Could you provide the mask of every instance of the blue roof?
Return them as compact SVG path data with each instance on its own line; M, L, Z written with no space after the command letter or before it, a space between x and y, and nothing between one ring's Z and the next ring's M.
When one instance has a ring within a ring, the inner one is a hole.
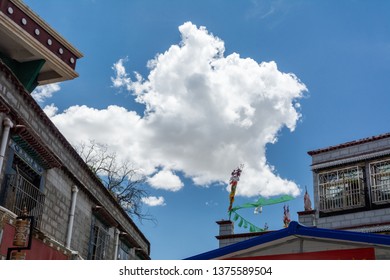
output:
M266 234L227 246L186 258L186 260L204 260L213 259L262 244L284 238L290 236L295 235L330 239L346 241L366 243L377 245L381 245L390 246L390 236L381 234L364 233L341 230L336 230L303 226L293 220L287 228Z

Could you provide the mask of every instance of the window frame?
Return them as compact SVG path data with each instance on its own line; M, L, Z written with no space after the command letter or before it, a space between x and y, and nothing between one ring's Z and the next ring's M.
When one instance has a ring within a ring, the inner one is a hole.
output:
M94 214L92 217L91 229L90 233L89 246L88 255L88 259L93 260L102 260L106 259L109 246L110 237L109 232L109 226L104 223L97 217Z
M357 165L353 166L343 167L324 171L317 174L318 184L319 212L324 213L336 213L347 210L362 208L366 206L365 195L364 193L367 187L365 181L365 168L361 165Z
M390 158L384 159L377 161L369 163L370 189L371 198L371 202L376 205L381 205L390 203Z
M129 260L131 255L132 247L132 246L128 244L129 243L120 238L119 240L118 249L118 260Z

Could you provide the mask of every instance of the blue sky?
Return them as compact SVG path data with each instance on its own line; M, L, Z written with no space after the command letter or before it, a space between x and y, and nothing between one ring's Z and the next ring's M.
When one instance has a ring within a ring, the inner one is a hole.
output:
M158 205L143 207L157 219L157 224L146 222L138 225L150 241L153 259L182 259L217 247L218 228L215 221L227 218L228 196L227 185L231 171L242 163L246 164L238 186L235 205L256 200L259 196L291 194L297 198L289 203L292 219L297 220L296 211L303 211L303 194L306 185L312 197L312 176L307 151L388 132L390 95L388 78L390 67L390 1L271 1L235 1L231 0L163 1L139 0L135 1L65 0L47 1L27 0L26 4L85 55L77 63L78 78L49 88L41 88L35 94L41 105L71 143L89 138L108 145L143 170L149 178L148 191ZM240 212L246 219L260 227L267 223L272 231L282 228L283 205L264 207L262 214L256 215L251 211ZM246 231L235 226L238 232ZM138 80L134 72L143 79Z

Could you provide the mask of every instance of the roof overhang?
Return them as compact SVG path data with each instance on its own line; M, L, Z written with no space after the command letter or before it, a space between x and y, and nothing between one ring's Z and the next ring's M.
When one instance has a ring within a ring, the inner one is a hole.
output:
M246 256L256 255L260 256L258 252L267 248L272 248L272 252L276 246L286 251L283 253L292 254L285 248L294 242L301 247L301 240L309 240L318 244L323 244L322 248L329 248L329 244L343 245L346 250L348 246L351 247L364 248L368 247L383 248L390 251L390 236L371 233L365 233L341 230L337 230L303 226L294 221L292 221L287 228L276 231L223 247L194 256L187 258L187 260L225 259L242 258ZM311 246L319 251L321 251L318 246Z
M38 63L39 65L35 66L36 72L36 81L38 85L41 85L73 79L79 76L75 70L77 59L81 58L82 54L73 47L46 23L20 0L0 0L0 53L18 64L31 64ZM44 62L42 66L38 62Z

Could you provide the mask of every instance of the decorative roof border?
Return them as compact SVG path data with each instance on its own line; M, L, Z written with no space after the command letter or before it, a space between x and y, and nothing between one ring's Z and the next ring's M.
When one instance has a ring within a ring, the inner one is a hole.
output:
M43 46L60 59L68 66L75 70L77 59L84 56L66 41L55 31L21 1L13 0L0 0L0 11L10 19L18 26L28 33L31 37L38 41Z

